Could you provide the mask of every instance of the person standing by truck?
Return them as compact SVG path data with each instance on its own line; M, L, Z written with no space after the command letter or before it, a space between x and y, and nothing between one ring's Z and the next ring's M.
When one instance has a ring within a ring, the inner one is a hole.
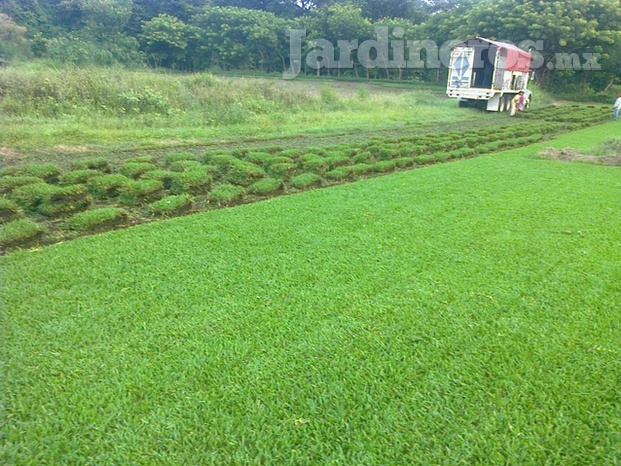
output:
M526 99L524 91L520 91L519 93L515 95L513 99L511 101L511 105L510 116L514 116L516 112L516 110L523 111L524 111L526 103Z
M613 117L615 121L618 120L620 111L621 109L621 93L619 93L617 98L613 106L614 114L613 112Z

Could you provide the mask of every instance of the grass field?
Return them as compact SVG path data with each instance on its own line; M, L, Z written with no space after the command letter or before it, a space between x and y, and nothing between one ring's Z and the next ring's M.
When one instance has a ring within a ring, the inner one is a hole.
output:
M421 86L410 83L376 83L305 80L284 81L280 79L218 77L207 73L187 74L170 74L144 70L53 68L29 64L0 69L0 81L3 97L0 101L0 154L5 158L37 162L52 155L80 156L88 152L105 152L209 146L285 139L296 145L298 139L337 137L347 135L349 139L394 131L417 132L455 123L472 125L472 117L446 98L443 86ZM479 126L495 122L495 116L480 113L477 118ZM551 99L541 91L535 105L545 105Z
M1 257L3 283L0 463L9 464L519 464L599 465L621 463L620 325L621 301L621 179L618 168L543 160L535 156L546 145L587 149L618 133L618 125L611 123L559 137L552 142L237 207L164 221Z

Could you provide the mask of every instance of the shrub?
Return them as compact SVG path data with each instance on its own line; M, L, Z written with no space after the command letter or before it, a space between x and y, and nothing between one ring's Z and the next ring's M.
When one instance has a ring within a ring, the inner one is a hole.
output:
M197 169L195 170L191 170L175 174L171 181L170 190L172 194L183 194L188 193L197 195L198 194L206 193L210 189L212 182L212 178L205 170Z
M42 183L44 181L42 179L37 177L31 176L5 176L0 178L0 192L5 193L11 192L14 189L24 186L32 184Z
M22 219L13 221L4 225L0 226L0 247L14 246L20 244L25 244L33 241L42 236L45 231L43 227L35 222L27 219Z
M102 174L98 170L90 169L83 169L79 170L75 170L69 171L65 173L61 176L59 180L60 184L68 185L81 184L86 183L90 179L96 176L100 176Z
M166 155L164 159L166 165L169 166L175 162L184 161L199 161L198 155L188 152L182 152L180 153L174 153Z
M5 168L2 172L1 175L38 177L47 182L53 183L57 181L62 172L62 170L55 164L25 164L23 165L18 165Z
M173 216L188 212L193 207L193 200L190 196L183 194L185 195L176 195L164 197L164 198L149 205L150 210L153 215L160 216Z
M210 202L215 203L219 205L228 205L239 202L245 194L245 189L239 186L235 186L230 184L223 184L216 186L210 194L209 197Z
M112 228L124 223L128 220L128 213L122 209L109 207L111 208L102 208L90 210L76 214L67 220L66 224L70 229L82 232L89 231L97 231Z
M291 179L290 183L294 188L299 189L305 189L310 187L319 185L321 182L321 178L319 175L312 173L304 173Z
M14 220L22 216L21 210L18 205L14 202L4 197L0 197L0 223L5 223Z
M86 169L97 170L101 172L108 173L112 170L111 169L110 162L104 157L97 157L95 158L90 158L76 161L72 163L72 168L75 170L84 170Z
M248 191L250 193L258 195L266 195L271 194L277 191L282 188L283 183L281 179L271 178L265 178L258 181L249 186Z
M264 177L266 173L262 168L256 165L246 162L237 159L236 162L227 168L226 178L230 183L242 186L248 186L259 179Z
M119 170L120 174L124 175L128 177L136 179L143 175L149 171L156 170L157 166L153 164L145 162L129 162L122 166L121 166Z
M192 160L182 160L180 161L172 162L169 167L170 170L176 172L183 172L189 170L199 169L204 166L200 162Z
M84 185L72 185L71 186L53 187L54 189L43 198L38 208L39 213L49 217L54 217L81 211L89 208L92 201L90 193Z
M130 205L139 205L153 201L159 198L163 191L164 187L162 181L152 180L130 180L121 187L119 199L122 203Z
M126 176L119 174L109 174L90 179L87 185L89 190L93 196L99 199L109 199L118 196L121 190L130 180Z

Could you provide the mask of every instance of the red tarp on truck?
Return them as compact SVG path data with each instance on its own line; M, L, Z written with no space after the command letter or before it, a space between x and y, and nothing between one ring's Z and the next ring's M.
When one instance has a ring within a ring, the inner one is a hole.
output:
M532 58L530 53L522 50L514 45L487 39L479 38L481 40L486 41L493 45L497 46L499 50L503 49L507 50L506 70L510 71L529 72Z
M532 58L531 54L511 44L479 37L472 39L455 45L473 47L476 49L490 49L492 46L497 48L499 53L500 52L505 49L507 55L505 71L525 72L529 72Z

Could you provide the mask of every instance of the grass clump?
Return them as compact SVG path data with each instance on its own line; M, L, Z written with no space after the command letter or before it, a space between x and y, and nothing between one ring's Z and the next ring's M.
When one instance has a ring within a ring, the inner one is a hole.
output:
M251 152L246 156L246 160L251 163L259 165L266 165L270 163L276 157L268 152Z
M138 205L151 202L161 197L164 187L163 182L156 180L130 180L120 188L119 201L128 205Z
M327 179L334 181L341 181L349 178L351 173L351 168L353 167L347 166L342 167L338 167L332 170L328 171L325 175Z
M70 186L54 186L52 190L42 198L42 200L37 209L39 213L49 217L55 217L81 211L89 208L91 204L92 200L90 193L84 185L72 185Z
M391 172L395 170L397 163L393 160L384 160L379 162L378 162L373 165L373 169L377 172L382 173L386 173Z
M352 164L352 158L346 155L342 154L333 154L329 156L325 158L329 166L329 169L333 169L340 166L344 166Z
M149 208L152 214L160 217L180 215L187 212L192 209L193 203L192 197L186 194L178 195L168 196L149 205Z
M301 161L303 170L318 173L324 173L328 170L329 166L329 162L321 156L313 154L306 154L301 157L300 160Z
M0 197L0 223L5 223L16 219L22 216L22 212L18 204L11 200L4 197Z
M291 186L297 189L306 189L311 187L320 185L322 179L320 175L313 173L304 173L294 177L290 180Z
M248 186L260 179L266 176L265 170L254 164L236 159L235 162L230 165L226 171L225 177L229 183L230 183L242 186Z
M92 178L96 176L101 176L102 173L100 171L93 169L82 169L76 170L69 171L60 176L59 183L62 184L67 185L82 184L86 183Z
M414 166L415 162L413 157L401 157L394 159L395 166L399 168L404 168Z
M45 230L43 226L29 219L19 219L0 226L0 248L4 248L28 243L34 241L44 234Z
M59 177L62 173L62 171L58 165L51 163L46 164L30 164L18 165L5 168L0 175L19 176L23 176L36 177L51 183L57 182Z
M169 170L175 172L183 172L189 170L199 169L204 166L199 161L191 160L181 160L173 162L169 165Z
M269 167L275 164L286 163L294 163L293 159L279 155L272 155L270 159L266 161L266 165Z
M359 154L358 154L351 159L354 164L365 163L372 163L376 160L374 156L369 152L366 151Z
M0 178L0 193L8 193L17 188L28 185L42 183L43 181L42 179L37 177L31 176L4 176Z
M110 199L119 195L121 190L130 180L130 179L123 175L119 174L109 174L98 177L91 178L87 185L89 190L94 197L100 199Z
M40 183L23 186L16 189L11 193L11 199L15 201L22 208L31 212L35 212L40 204L56 190L56 186L41 182Z
M276 163L272 165L268 168L268 172L273 175L278 177L285 178L291 175L297 171L297 164L289 162L283 163Z
M129 162L124 165L119 169L119 173L130 178L138 179L141 176L150 171L157 169L157 166L151 163L147 162Z
M192 170L176 173L171 180L170 188L171 194L182 194L187 193L196 195L206 193L210 188L213 180L206 170L199 169Z
M300 149L285 149L278 154L279 156L286 157L292 159L296 159L300 157L303 153L304 152Z
M169 166L176 162L185 161L198 161L199 157L195 154L190 152L181 152L177 153L167 154L164 159L164 163Z
M249 193L259 195L267 195L272 194L278 191L282 188L283 184L282 179L272 178L265 178L258 181L249 186L248 191Z
M103 230L116 227L127 222L128 218L127 212L120 208L108 207L110 208L101 208L90 210L76 214L66 221L66 225L69 229L82 232Z
M155 180L161 181L163 184L165 189L170 189L173 181L180 173L169 170L164 170L158 169L156 170L148 171L141 177L142 179Z
M73 170L84 170L88 169L93 170L97 170L104 173L109 173L111 170L111 166L110 162L107 158L103 157L94 157L76 161L71 164Z
M230 184L225 183L217 186L213 189L209 195L209 201L216 204L221 205L229 205L237 203L241 201L246 192L246 191L243 187L237 186Z
M373 171L373 165L364 163L360 163L354 165L350 167L347 167L350 169L350 173L354 175L354 176L358 176L370 173Z

